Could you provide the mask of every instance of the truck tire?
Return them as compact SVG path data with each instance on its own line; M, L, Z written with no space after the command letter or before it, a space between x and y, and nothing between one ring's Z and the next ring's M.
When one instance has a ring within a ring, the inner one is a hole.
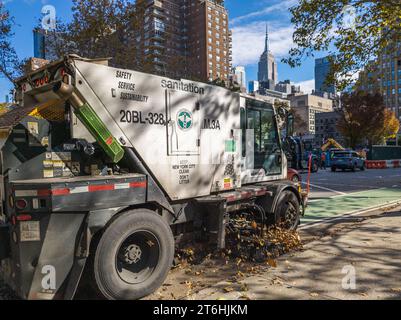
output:
M296 230L300 223L300 203L296 195L292 192L288 190L284 190L279 197L276 208L274 216L275 216L275 225L283 228L289 230Z
M336 172L336 167L333 166L331 169L332 172Z
M153 211L142 209L126 212L110 224L101 237L95 252L93 270L97 289L103 297L109 300L137 300L153 293L164 283L173 263L175 244L173 235L170 226L158 215Z

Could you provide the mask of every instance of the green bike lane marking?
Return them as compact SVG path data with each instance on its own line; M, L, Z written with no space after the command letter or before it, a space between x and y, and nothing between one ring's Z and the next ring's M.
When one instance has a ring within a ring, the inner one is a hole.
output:
M329 218L360 211L379 206L388 204L400 200L401 202L401 188L383 188L379 189L359 192L341 196L336 196L328 199L316 200L310 203L306 211L305 217L301 220L304 224L317 222Z

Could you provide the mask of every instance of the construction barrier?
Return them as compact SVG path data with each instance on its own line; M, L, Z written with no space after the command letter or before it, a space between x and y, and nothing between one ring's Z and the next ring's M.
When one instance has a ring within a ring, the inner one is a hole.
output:
M381 169L396 168L400 168L401 166L401 160L383 160L381 161L366 161L366 168L369 169Z

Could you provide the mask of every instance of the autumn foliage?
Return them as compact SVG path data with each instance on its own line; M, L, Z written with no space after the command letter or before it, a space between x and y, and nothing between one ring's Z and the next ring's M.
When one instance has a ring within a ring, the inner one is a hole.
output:
M338 124L338 129L347 141L348 145L353 148L360 144L381 144L387 139L394 137L399 131L400 124L394 113L386 108L383 101L383 97L379 94L370 94L360 91L349 94L345 94L342 98L342 109L339 111L340 117Z

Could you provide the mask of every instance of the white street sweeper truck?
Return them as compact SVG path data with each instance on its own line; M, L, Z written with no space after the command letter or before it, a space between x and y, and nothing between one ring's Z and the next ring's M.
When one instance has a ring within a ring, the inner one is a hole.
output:
M220 248L225 248L226 228L234 216L242 214L261 224L280 224L287 229L297 229L304 211L305 201L298 186L286 180L287 161L283 151L276 112L268 103L215 86L184 80L178 80L108 67L104 61L84 59L76 56L68 56L18 79L17 107L0 117L1 178L0 247L0 276L23 299L73 299L81 280L89 278L99 294L108 299L137 299L152 293L163 284L172 265L176 247L186 240L210 241Z

